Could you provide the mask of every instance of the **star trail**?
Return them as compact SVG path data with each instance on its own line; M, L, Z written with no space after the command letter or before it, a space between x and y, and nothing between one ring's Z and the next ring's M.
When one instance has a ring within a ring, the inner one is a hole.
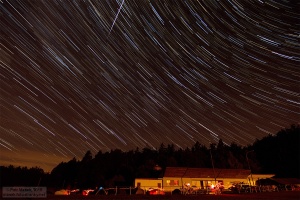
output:
M1 83L0 159L2 165L16 165L37 166L50 170L60 162L74 158L82 158L86 151L91 150L95 155L99 150L103 152L118 148L124 151L147 147L157 149L161 143L174 145L179 148L191 147L197 141L207 146L220 140L229 145L233 142L244 146L252 143L256 140L299 122L300 116L300 5L299 1L279 0L142 0L77 0L73 1L59 0L16 0L8 1L0 0L1 38L0 49Z

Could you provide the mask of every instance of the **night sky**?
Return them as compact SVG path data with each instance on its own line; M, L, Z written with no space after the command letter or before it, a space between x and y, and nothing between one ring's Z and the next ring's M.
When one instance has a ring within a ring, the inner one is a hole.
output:
M0 59L1 72L0 97L0 165L31 166L38 166L48 171L61 162L68 161L74 157L80 160L89 149L95 155L100 149L103 153L115 148L124 151L147 148L158 149L161 144L174 144L176 148L192 147L197 141L207 146L222 139L224 143L229 145L233 142L245 146L269 134L275 134L282 129L300 122L300 1L278 0L171 0L80 0L76 1L56 0L6 1L0 0L0 24L1 28Z

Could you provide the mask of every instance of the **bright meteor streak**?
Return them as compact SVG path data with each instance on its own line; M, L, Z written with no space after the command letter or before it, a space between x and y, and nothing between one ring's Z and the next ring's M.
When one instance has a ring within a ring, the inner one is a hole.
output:
M121 10L125 0L123 0L119 8L115 18L109 32L108 36L109 36L117 19L119 14Z

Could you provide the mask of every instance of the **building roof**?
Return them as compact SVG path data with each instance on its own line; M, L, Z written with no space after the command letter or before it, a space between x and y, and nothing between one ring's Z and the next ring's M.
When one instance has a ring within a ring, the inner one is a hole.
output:
M224 169L214 168L216 169L210 168L193 168L173 167L167 167L164 174L164 177L171 177L192 178L228 178L243 179L248 177L250 173L250 170L240 169Z
M216 176L219 178L234 178L238 179L243 178L247 178L251 172L250 170L240 169L218 169L220 170L218 175Z
M273 180L280 184L300 184L300 179L294 178L271 178L271 180Z
M135 180L162 180L162 178L135 178Z
M164 174L164 177L183 177L186 172L187 168L181 167L167 167Z
M275 176L275 174L253 174L251 175L253 179L264 179L271 178Z

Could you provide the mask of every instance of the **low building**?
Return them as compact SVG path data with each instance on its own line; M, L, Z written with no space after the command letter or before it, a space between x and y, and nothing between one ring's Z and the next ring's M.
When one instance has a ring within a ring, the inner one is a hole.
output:
M163 187L165 191L172 191L176 189L180 189L186 186L202 189L206 189L218 183L222 184L224 187L226 189L236 183L240 183L242 182L248 184L250 183L250 170L240 169L222 169L214 168L216 169L210 168L195 168L173 167L167 167L164 174L163 179Z
M136 178L135 181L135 187L138 188L145 190L143 191L148 191L150 187L151 188L157 188L162 189L162 180L163 182L162 178Z
M260 180L269 179L275 176L275 174L251 174L250 173L249 178L251 185L260 185Z
M280 185L284 186L285 190L300 190L300 179L296 178L269 178L274 181L279 185Z
M226 190L234 184L238 184L242 183L249 186L259 185L259 180L261 180L274 177L274 174L251 174L251 171L246 169L231 169L209 168L198 168L176 167L166 167L163 178L139 178L135 179L135 187L148 191L150 187L151 188L157 188L162 189L167 192L175 191L173 190L178 189L182 189L187 187L191 187L195 189L199 189L207 191L214 185L221 184Z

